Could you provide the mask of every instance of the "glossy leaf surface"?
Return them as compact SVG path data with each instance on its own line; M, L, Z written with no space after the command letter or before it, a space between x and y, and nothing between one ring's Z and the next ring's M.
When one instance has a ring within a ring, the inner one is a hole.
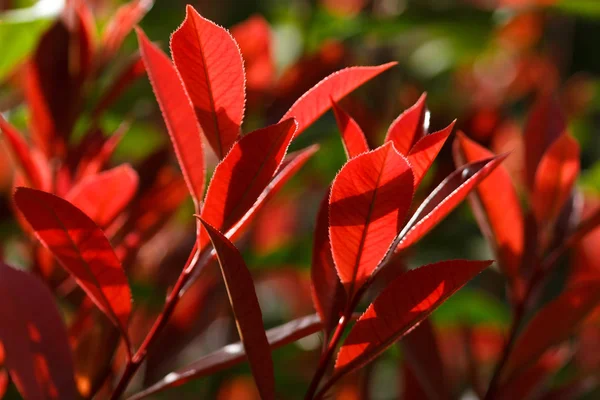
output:
M337 175L332 185L329 209L330 226L329 231L333 258L342 283L351 298L355 292L366 280L381 261L398 232L398 226L403 222L412 200L413 190L413 176L407 160L395 150L392 143L388 143L371 152L365 153L349 161Z
M0 345L3 349L4 363L23 398L28 399L59 399L74 400L79 397L75 386L73 362L66 329L52 294L45 284L32 274L9 266L0 261L0 335Z
M78 284L89 296L99 308L120 330L124 338L127 338L127 325L131 310L131 294L127 279L119 261L105 235L95 223L80 210L64 199L48 193L32 189L19 187L14 196L16 204L31 226L40 242L49 250L64 268L72 274Z
M227 30L200 16L192 6L188 5L186 9L186 17L183 23L173 34L171 40L171 50L175 64L187 89L199 122L209 143L219 158L223 159L239 135L244 113L245 99L245 78L242 58L236 42Z
M291 107L282 118L282 120L292 117L295 118L298 124L298 129L294 136L297 136L322 115L331 107L331 99L336 102L366 82L395 65L396 61L382 65L371 67L352 67L340 70L330 75L322 80L316 85L301 96Z
M238 332L248 358L253 375L262 399L275 399L275 394L274 384L275 384L273 364L270 353L270 348L263 325L262 314L255 291L252 277L240 253L226 237L200 218L203 227L206 231L215 249L229 298L235 317Z
M197 207L199 206L204 190L205 169L200 127L197 123L192 105L175 68L169 59L157 46L150 42L144 33L138 28L137 33L141 54L151 83L160 108L188 188Z

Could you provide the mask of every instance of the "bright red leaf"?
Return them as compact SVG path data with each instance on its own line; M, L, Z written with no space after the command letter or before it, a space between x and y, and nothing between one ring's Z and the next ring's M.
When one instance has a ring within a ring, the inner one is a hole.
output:
M337 271L350 299L364 283L385 255L398 232L398 226L403 222L412 200L413 190L413 176L407 160L396 151L392 143L388 143L371 152L365 153L352 159L339 172L332 185L329 210L331 248Z
M136 192L138 183L138 176L135 170L129 164L125 164L118 167L85 178L73 187L64 198L78 208L95 222L100 228L105 228L128 206Z
M72 355L65 326L52 294L45 284L32 274L11 267L0 261L0 325L0 348L3 348L5 358L4 363L23 398L28 399L75 399L79 397L75 386Z
M326 336L325 343L327 343L327 338L337 324L341 313L343 313L346 305L346 294L338 276L333 259L329 237L329 202L330 190L328 190L320 206L317 217L314 235L311 272L311 292L314 305L323 323Z
M194 116L194 111L190 100L175 68L169 59L157 46L150 42L141 29L136 29L142 57L157 100L162 112L172 143L189 190L197 208L202 198L204 190L205 169L201 136L201 130Z
M408 155L413 146L427 133L429 124L426 107L426 93L423 93L414 105L406 110L393 121L388 130L385 141L392 141L399 152L404 155Z
M217 230L200 218L202 225L206 231L215 249L231 305L235 316L238 332L246 353L259 391L263 399L275 399L274 378L273 364L270 352L270 346L263 326L262 315L254 287L252 277L240 253L228 239Z
M499 264L509 278L515 279L518 275L524 247L524 219L518 196L507 169L503 166L499 167L480 183L474 196L470 199L472 208L481 230L488 238L488 242L494 248L498 258ZM492 158L494 154L468 138L464 134L459 132L454 143L454 157L457 165L478 161Z
M378 66L370 67L351 67L336 72L323 79L316 85L301 96L284 115L281 120L294 117L298 124L298 129L295 136L297 136L322 115L331 107L331 99L336 102L366 82L372 79L376 76L397 64L395 61Z
M202 218L208 223L222 231L226 231L236 223L253 205L261 193L267 186L280 166L297 126L294 120L290 119L268 127L254 131L244 136L235 144L227 155L217 166L210 182L202 212ZM204 247L207 241L206 236L200 235L200 247Z
M411 149L408 153L407 158L412 168L415 179L414 184L415 192L416 190L450 135L454 126L455 122L454 120L449 126L437 132L429 134L420 139Z
M348 160L358 155L369 151L369 149L364 133L356 121L342 108L332 100L332 106L338 127L342 138L342 141Z
M178 386L184 383L197 378L215 373L243 362L247 357L244 347L241 342L236 342L205 356L191 364L167 375L163 379L146 389L129 398L128 400L138 400L162 391L170 387ZM314 314L293 320L282 325L271 329L266 332L267 337L270 347L273 350L317 332L322 329L322 324L317 314Z
M415 212L411 218L397 238L398 244L396 251L407 248L415 243L447 216L471 191L503 161L506 155L501 155L493 158L471 163L459 168L442 181L423 202Z
M187 89L199 122L209 143L219 158L223 159L239 135L244 113L245 97L245 77L242 58L236 42L227 30L202 17L192 6L188 5L186 9L186 17L183 23L173 34L171 40L171 51L176 66Z
M405 335L448 298L489 265L492 261L451 260L427 265L407 272L396 279L377 297L353 327L339 351L332 380L336 380L340 377L370 362L395 342Z
M49 250L63 267L72 274L77 283L120 331L127 341L127 325L131 310L131 295L127 279L119 261L105 235L92 220L80 210L62 198L42 191L19 187L14 196L16 204L31 226L40 242Z
M533 211L537 220L539 225L544 225L556 218L568 199L570 195L578 175L580 166L579 155L579 146L577 141L568 134L564 134L557 139L548 149L541 158L537 170L531 199Z

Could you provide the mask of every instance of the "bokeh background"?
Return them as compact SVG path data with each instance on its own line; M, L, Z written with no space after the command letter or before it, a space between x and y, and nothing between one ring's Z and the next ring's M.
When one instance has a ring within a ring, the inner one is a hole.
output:
M494 150L514 150L507 163L518 168L520 153L501 139L521 133L533 100L540 93L554 93L568 119L570 130L582 147L582 173L577 185L591 197L600 193L600 0L204 0L191 3L202 15L233 31L246 60L248 97L244 133L277 121L298 97L325 76L344 67L398 61L398 65L357 90L341 103L362 127L372 148L380 144L390 123L426 91L432 130L439 130L457 118L457 129ZM293 151L318 142L320 151L266 208L239 246L255 277L266 326L271 327L313 312L309 285L312 239L316 211L327 187L346 160L333 115L327 113L293 144ZM476 384L488 380L510 319L502 277L492 268L447 302L432 317L441 351L456 393L465 396L477 392ZM155 381L170 371L237 339L222 284L217 276L200 280L191 290L140 376L132 385L133 390ZM163 303L165 291L175 281L193 241L192 204L188 199L141 250L129 275L138 312L131 328L141 338ZM61 5L61 1L0 0L0 111L25 132L29 115L18 80L19 65L31 54ZM166 131L146 76L139 79L105 112L100 123L109 135L124 119L132 122L110 164L131 163L142 176L151 156L161 155L174 164ZM411 266L452 258L484 259L492 256L467 205L463 204L413 249L408 260ZM361 373L344 380L332 394L332 398L399 399L407 380L401 347L394 347ZM318 359L320 338L317 334L273 352L278 390L290 399L301 399ZM11 203L13 163L4 146L0 146L0 256L14 265L29 269L33 261L25 244L27 240L15 220ZM171 390L154 398L181 398L253 399L257 396L246 364ZM170 35L184 19L186 0L157 0L140 24L150 38L167 50ZM91 110L104 89L137 48L135 36L130 34L100 79L89 88L81 118L77 122L73 142L88 128ZM416 195L416 204L455 168L447 145ZM120 2L116 0L88 0L100 32ZM582 366L576 364L565 367L549 384L558 386ZM562 286L567 265L557 271L550 285L548 297ZM585 398L598 398L599 391L590 391ZM94 363L94 355L88 354L83 363ZM10 389L5 398L19 398ZM209 171L217 160L209 156Z

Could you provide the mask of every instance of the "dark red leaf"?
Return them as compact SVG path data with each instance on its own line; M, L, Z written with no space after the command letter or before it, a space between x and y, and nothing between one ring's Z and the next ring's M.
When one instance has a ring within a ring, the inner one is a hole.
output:
M471 191L503 161L506 155L502 155L488 159L471 163L459 168L442 181L423 202L415 212L409 221L398 236L397 240L398 244L396 251L407 248L415 243L447 216Z
M126 37L153 6L153 0L133 0L119 7L115 14L108 23L101 38L103 62L108 62L116 53L121 46L122 42Z
M426 106L426 93L423 93L414 105L406 110L392 122L387 132L385 141L392 141L399 152L404 155L408 155L415 144L427 133L429 121L428 120Z
M540 94L533 105L524 130L524 145L526 182L529 188L533 188L538 165L544 154L547 150L566 130L566 121L560 105L557 99L550 95L544 94Z
M119 329L125 340L127 340L127 325L131 310L131 294L126 276L108 240L98 226L80 210L62 198L42 191L19 187L14 196L16 204L31 226L40 242L49 249L61 265L74 276L77 283Z
M509 380L536 361L549 348L567 339L574 332L589 313L595 309L600 301L600 280L592 280L569 287L556 298L544 306L529 322L517 339L508 359L503 374L503 381Z
M427 265L407 272L392 282L374 301L354 325L339 351L332 381L370 362L390 346L409 332L449 297L493 262L491 261L452 260Z
M579 146L577 141L566 133L557 139L548 149L543 155L539 163L535 177L531 201L532 201L532 208L539 226L543 226L555 220L571 194L574 185L579 173L580 164L579 157Z
M95 222L100 228L105 228L128 206L136 192L138 183L138 176L135 170L129 164L125 164L104 172L86 177L71 189L66 196L65 199L78 208Z
M437 132L425 136L419 140L411 149L408 154L407 158L412 168L415 179L414 184L415 191L426 174L451 133L455 123L454 120L449 126Z
M338 127L342 138L342 141L348 160L362 153L369 151L369 148L364 134L358 123L337 104L332 99L332 106Z
M298 129L294 137L296 137L328 110L331 106L331 99L337 102L355 89L398 63L392 62L383 65L371 67L352 67L340 70L330 75L322 80L316 85L301 96L284 115L281 120L294 117L298 124Z
M206 231L215 249L229 298L235 317L238 332L248 358L253 375L262 399L275 399L274 376L273 364L270 352L270 348L263 325L262 315L254 287L252 277L240 253L228 239L217 230L200 218L202 225Z
M150 42L142 30L136 29L141 54L158 102L176 154L189 190L197 208L198 208L204 192L205 169L200 127L195 119L193 107L177 72L170 60L157 46Z
M500 267L509 278L514 279L518 276L524 247L524 219L518 196L509 174L504 166L500 166L479 184L476 192L469 198L471 206L481 230L487 238L490 245L495 249ZM459 132L454 143L454 156L457 166L470 162L474 162L494 157L493 153L466 137L463 133Z
M328 190L325 197L321 203L317 217L314 236L311 272L311 294L315 308L324 324L325 336L324 342L327 343L329 335L337 324L341 315L344 311L346 304L346 294L336 270L332 255L329 237L329 202L330 190Z
M5 136L10 149L13 154L16 161L23 171L23 174L32 187L40 189L49 190L51 185L51 179L49 170L42 155L36 149L30 148L18 131L0 115L0 130Z
M138 400L162 391L168 388L177 386L194 379L213 374L243 362L248 357L241 342L236 342L203 357L197 361L189 365L167 375L163 379L128 399L129 400ZM275 328L270 329L266 333L270 348L273 350L317 332L322 329L322 325L318 315L314 314L308 316L302 317Z
M331 249L338 273L350 299L365 282L383 258L398 233L398 227L403 222L412 200L413 188L413 176L407 160L396 151L392 143L388 143L371 152L365 153L352 159L343 167L336 177L332 185L329 210Z
M75 384L72 357L65 326L50 290L34 275L13 268L0 261L0 335L0 346L5 354L4 364L24 399L75 399L79 398Z
M226 232L249 210L272 179L283 159L297 126L294 120L290 119L268 127L254 131L246 135L236 142L229 153L217 166L209 185L201 215L206 222L220 230ZM200 235L199 244L201 249L207 243L207 239L204 235Z
M245 77L242 58L236 42L227 30L202 17L192 6L188 5L186 9L186 17L183 23L173 34L171 40L171 51L176 66L187 89L199 122L209 143L219 158L223 159L238 138L244 114L245 96Z

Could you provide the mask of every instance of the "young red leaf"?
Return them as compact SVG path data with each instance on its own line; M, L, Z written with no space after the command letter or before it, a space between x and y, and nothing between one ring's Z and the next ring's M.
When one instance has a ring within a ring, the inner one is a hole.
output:
M415 178L414 185L415 191L429 169L448 138L452 132L455 122L454 120L449 126L437 132L429 134L421 138L411 149L408 154L407 158L411 166Z
M99 308L119 329L127 342L127 325L131 310L131 295L127 279L119 261L105 235L92 220L80 210L62 198L42 191L19 187L14 196L15 203L30 224L40 242L49 250L63 267L72 274L78 284L90 297Z
M317 217L314 236L311 271L311 293L314 305L324 325L325 337L324 343L327 343L329 335L337 324L341 313L343 313L346 305L346 294L338 276L333 259L329 237L329 202L330 190L328 190L320 206Z
M138 400L162 391L168 388L177 386L194 379L213 374L243 362L247 357L243 344L240 342L235 342L205 356L189 365L169 374L159 381L148 388L132 396L127 400ZM268 330L266 334L271 350L273 350L312 334L316 333L322 329L322 324L317 314L314 314L293 320L282 325Z
M332 100L332 106L338 127L342 138L342 141L348 160L358 155L370 151L364 134L358 123L339 106L336 102Z
M219 158L223 159L238 138L244 114L245 96L245 77L242 58L236 42L227 30L202 17L192 6L188 5L186 9L186 17L183 23L173 34L171 40L171 50L174 61L189 94L199 122L209 143Z
M396 151L392 143L388 143L371 152L365 153L352 159L343 167L336 177L332 185L329 209L331 249L338 273L350 299L364 283L383 258L397 234L399 225L403 222L412 200L413 190L413 176L407 160Z
M533 188L537 169L540 161L547 150L566 130L566 121L560 105L557 99L551 95L541 94L538 97L532 107L524 130L525 166L526 182L529 188Z
M8 370L21 395L26 399L75 399L79 397L75 386L72 355L65 326L51 292L43 282L33 275L13 268L0 261L0 325L0 346L4 352L4 365Z
M254 131L246 135L236 142L229 153L217 166L209 185L201 215L206 222L225 232L237 222L253 205L261 193L267 186L280 166L297 126L294 120L290 119L268 127ZM204 235L200 235L200 245L201 249L207 243L207 239Z
M392 122L387 132L385 141L392 141L399 152L404 155L408 155L413 146L427 133L429 122L426 107L426 93L423 93L414 105L406 110Z
M6 121L0 113L0 129L6 138L9 147L15 158L15 161L19 164L23 171L23 174L32 186L39 189L47 189L50 185L50 177L48 171L45 175L43 171L34 159L33 153L38 151L30 148L16 128Z
M471 163L459 168L442 181L423 202L415 212L396 239L397 245L396 251L407 248L415 243L434 227L442 220L486 177L503 161L506 155L502 155L488 159Z
M150 42L142 30L136 29L141 53L151 83L159 105L188 188L198 209L204 190L205 169L200 127L195 119L193 107L175 68L169 59L157 46Z
M335 381L344 375L370 362L395 342L400 339L416 326L448 298L484 269L490 265L492 261L451 260L428 265L409 271L390 283L388 287L377 297L353 327L338 353L334 374L330 382Z
M539 358L549 348L567 339L577 328L580 323L597 307L600 300L600 280L592 280L569 287L556 298L544 306L530 321L518 337L507 361L502 377L502 381L507 381Z
M77 181L89 176L99 173L108 162L130 125L126 120L117 129L107 140L103 138L103 142L99 144L99 148L88 149L86 153L81 155L81 158L77 164L77 167L74 180Z
M378 66L370 67L352 67L340 70L330 75L322 80L298 99L285 114L281 120L294 117L299 125L295 137L297 136L322 115L331 107L331 99L336 102L366 82L372 79L376 76L397 64L395 61Z
M518 196L509 174L504 166L500 166L480 183L475 193L469 198L471 206L481 230L487 238L489 243L495 250L499 264L509 278L514 278L518 276L524 245L524 219ZM474 162L494 157L493 153L466 137L463 133L459 132L454 143L454 156L457 166L470 162Z
M230 302L234 313L238 332L248 358L253 375L262 399L275 399L274 378L274 373L269 344L263 325L262 315L254 287L252 277L240 253L228 239L205 221L199 218L211 241L216 252Z
M128 206L136 192L138 183L138 176L135 170L129 164L125 164L104 172L86 177L72 188L67 194L65 199L78 208L95 222L100 228L105 228Z
M568 134L564 134L557 139L548 149L546 153L542 156L537 169L532 195L532 208L537 221L540 226L554 220L558 215L568 199L570 195L578 175L580 166L579 155L579 146L577 141Z
M103 49L103 62L108 62L113 57L120 47L125 38L153 6L153 0L131 0L130 2L119 7L115 14L108 23L103 33L101 41Z

